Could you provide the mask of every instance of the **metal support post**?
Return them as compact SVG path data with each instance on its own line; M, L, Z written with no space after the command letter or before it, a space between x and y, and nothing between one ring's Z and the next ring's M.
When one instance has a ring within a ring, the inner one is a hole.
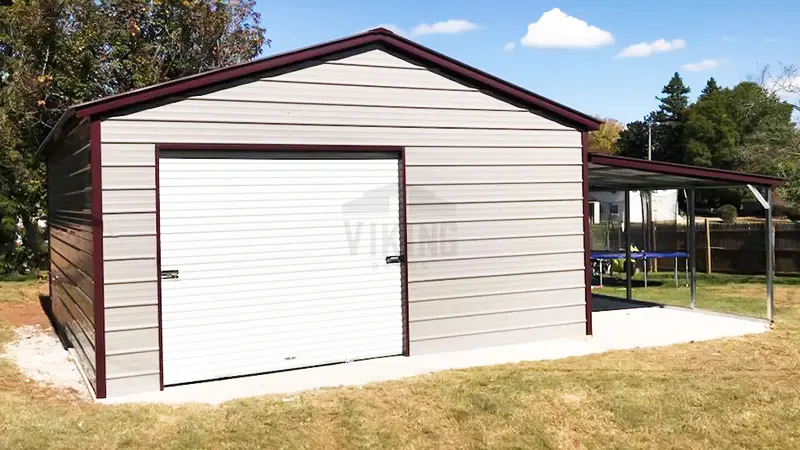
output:
M695 202L695 189L691 187L688 191L687 206L689 221L689 233L688 240L690 283L691 295L690 307L694 309L696 306L697 297L696 274L696 229Z
M772 218L772 189L768 187L767 190L766 200L768 207L765 212L766 252L766 280L767 302L767 316L771 323L774 319L774 265L775 251L774 232Z
M631 256L630 216L630 190L625 190L624 194L625 198L624 205L624 222L625 228L624 232L625 238L625 254L626 256L625 261L626 283L626 300L632 300L632 290L633 266Z

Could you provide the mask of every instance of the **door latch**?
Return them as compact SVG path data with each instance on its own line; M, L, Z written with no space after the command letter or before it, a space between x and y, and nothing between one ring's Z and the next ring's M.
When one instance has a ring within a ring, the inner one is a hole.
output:
M396 264L400 263L405 262L405 259L403 255L395 255L393 256L387 256L385 259L386 264Z
M177 270L164 270L162 271L161 272L161 279L178 279L179 277L179 271Z

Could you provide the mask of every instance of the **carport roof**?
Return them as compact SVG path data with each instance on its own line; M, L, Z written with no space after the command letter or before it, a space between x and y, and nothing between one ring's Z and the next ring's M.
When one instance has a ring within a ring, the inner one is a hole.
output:
M749 184L758 186L775 187L783 182L782 178L695 166L593 153L589 153L588 162L588 172L589 188L595 190L647 190L689 188L738 187Z

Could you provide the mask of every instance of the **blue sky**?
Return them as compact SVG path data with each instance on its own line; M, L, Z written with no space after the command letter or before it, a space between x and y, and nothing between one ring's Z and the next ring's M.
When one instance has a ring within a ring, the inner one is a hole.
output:
M358 0L309 0L273 1L259 0L257 7L273 45L264 51L265 56L352 34L380 25L395 25L417 42L583 112L628 122L639 119L658 105L655 98L674 72L679 71L696 96L711 75L722 85L729 86L758 74L760 64L800 63L800 1L748 0L678 0L659 2L618 0L550 1L505 1L439 0L394 2ZM511 51L503 51L509 42L515 43ZM416 26L439 24L427 30ZM687 64L696 64L695 71L688 70ZM647 43L630 49L625 48L640 43ZM528 24L535 24L531 34Z

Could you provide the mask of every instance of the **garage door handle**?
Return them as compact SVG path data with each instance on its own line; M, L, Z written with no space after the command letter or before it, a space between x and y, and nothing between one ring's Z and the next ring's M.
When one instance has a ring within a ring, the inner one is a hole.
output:
M396 255L394 256L387 256L385 259L386 264L396 264L401 263L405 261L405 259L403 255Z
M162 270L160 276L161 274L161 279L178 279L179 277L179 271L177 270Z

